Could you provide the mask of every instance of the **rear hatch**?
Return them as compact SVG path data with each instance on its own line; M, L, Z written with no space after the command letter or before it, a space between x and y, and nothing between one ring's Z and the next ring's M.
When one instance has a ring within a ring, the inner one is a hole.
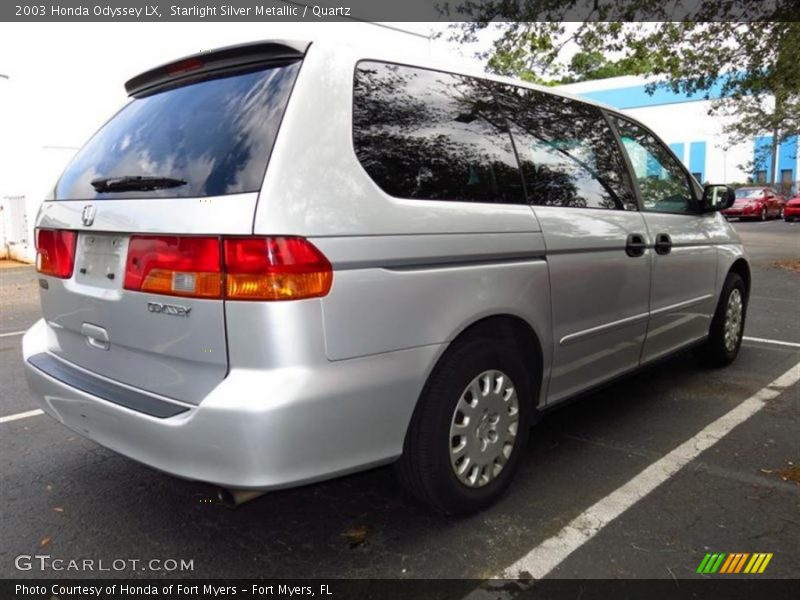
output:
M50 326L49 351L56 356L96 374L133 387L195 404L225 377L228 369L221 263L225 236L251 235L256 202L278 128L308 44L273 42L227 48L190 57L146 72L125 84L132 100L96 133L67 166L48 201L44 202L37 221L37 252L43 314Z

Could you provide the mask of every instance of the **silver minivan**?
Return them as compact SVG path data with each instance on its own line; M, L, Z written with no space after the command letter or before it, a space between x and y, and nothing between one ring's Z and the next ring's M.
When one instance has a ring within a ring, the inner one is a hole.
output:
M44 318L29 330L22 341L28 382L46 412L67 427L117 452L175 476L217 484L235 500L394 462L399 480L415 497L444 512L465 513L490 505L509 485L537 416L578 394L691 346L708 365L732 363L740 347L750 285L750 270L739 238L719 212L734 200L730 188L699 185L665 145L644 125L608 107L517 81L410 62L406 58L322 43L270 41L208 51L145 72L125 84L131 100L91 138L68 165L37 218L37 265Z

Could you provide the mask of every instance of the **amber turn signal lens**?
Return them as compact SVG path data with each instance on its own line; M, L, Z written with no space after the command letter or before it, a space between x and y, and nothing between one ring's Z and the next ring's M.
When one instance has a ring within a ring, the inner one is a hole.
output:
M177 272L160 269L152 269L141 283L140 291L160 294L206 298L220 298L222 287L222 274L218 273L186 272Z
M230 299L245 300L290 300L325 296L330 289L332 282L332 272L320 272L318 273L290 274L268 274L260 275L238 274L228 274L226 281L226 297Z

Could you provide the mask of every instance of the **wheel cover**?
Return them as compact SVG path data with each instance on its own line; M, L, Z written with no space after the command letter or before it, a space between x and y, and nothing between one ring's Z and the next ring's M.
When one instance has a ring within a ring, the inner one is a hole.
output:
M489 484L501 473L512 453L516 444L519 421L519 402L515 387L509 376L498 370L487 370L473 379L461 394L451 420L449 444L450 462L456 476L461 483L472 488L479 488Z
M724 332L724 341L725 347L728 352L734 351L739 341L742 329L743 321L743 303L741 293L739 289L733 289L728 298L725 315Z

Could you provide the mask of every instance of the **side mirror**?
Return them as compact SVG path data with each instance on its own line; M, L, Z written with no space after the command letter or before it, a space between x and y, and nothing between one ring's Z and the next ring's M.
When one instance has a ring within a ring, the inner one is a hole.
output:
M715 185L705 185L703 194L702 203L704 210L709 211L718 211L726 209L732 206L736 198L735 191L732 187L724 185Z

